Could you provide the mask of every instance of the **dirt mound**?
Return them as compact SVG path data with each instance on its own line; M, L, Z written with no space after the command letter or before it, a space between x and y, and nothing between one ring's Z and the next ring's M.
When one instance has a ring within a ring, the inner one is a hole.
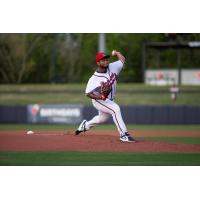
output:
M56 132L42 132L30 135L28 135L22 132L18 131L17 134L12 132L13 133L0 132L0 151L72 151L95 152L189 152L200 152L200 145L186 144L175 143L156 141L150 141L140 140L136 143L124 143L119 140L119 136L115 133L105 135L101 130L101 134L91 134L91 133L83 135L76 136L70 133L64 134L58 131Z

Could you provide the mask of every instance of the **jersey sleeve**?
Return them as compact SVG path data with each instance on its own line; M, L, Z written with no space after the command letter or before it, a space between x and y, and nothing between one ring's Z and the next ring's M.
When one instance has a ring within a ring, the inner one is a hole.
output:
M119 60L115 62L109 64L109 68L111 72L117 74L115 75L119 75L119 74L122 69L124 65L122 62L122 61Z
M99 87L99 83L97 82L93 76L89 79L89 80L86 87L85 92L86 95L94 90L98 87Z

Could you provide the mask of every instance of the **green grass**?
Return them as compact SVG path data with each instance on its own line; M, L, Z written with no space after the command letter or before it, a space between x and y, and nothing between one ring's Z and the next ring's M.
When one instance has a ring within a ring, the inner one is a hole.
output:
M191 166L200 165L200 154L192 153L105 153L107 152L99 153L94 153L72 152L0 152L0 165L3 166L64 166Z
M1 84L0 87L0 92L5 92L3 91L12 92L20 92L18 91L25 92L33 92L44 91L50 92L55 91L53 92L60 91L84 91L85 88L87 83L79 84L71 84L67 83L69 84L17 84ZM119 81L118 87L117 85L119 91L125 91L123 90L130 91L134 91L149 90L166 91L169 89L169 86L154 86L142 84L134 83L120 83ZM182 91L189 90L198 91L200 90L200 86L197 86L187 85L185 86L180 86L180 90Z
M10 152L0 151L0 165L5 166L62 166L60 165L67 166L200 166L200 153L128 153L124 152L122 153L90 152L24 152ZM29 129L36 130L62 130L73 129L77 126L69 125L52 125L36 124L38 125L30 124L0 124L0 130L25 130ZM200 131L200 125L134 125L128 125L128 128L135 131L140 130L193 130ZM200 144L200 138L198 137L193 138L187 137L147 137L143 138L137 138L140 140L157 140L164 141L173 142L177 143ZM103 125L93 129L100 130L115 130L114 125Z
M28 130L26 129L33 130L63 130L72 129L72 130L76 129L78 125L68 125L50 124L0 124L0 130ZM172 130L179 130L192 131L192 130L196 131L200 131L200 125L140 125L128 124L127 126L129 130L137 131L138 130L167 130L165 131ZM103 124L105 125L100 125L92 129L93 130L116 130L116 128L114 124Z
M56 94L56 95L52 92L53 93L36 94L38 93L32 94L19 94L21 93L15 94L11 93L7 94L1 94L0 100L0 104L3 105L16 105L37 104L75 104L92 105L91 100L87 97L83 95L83 92L77 93L76 94L70 93L64 93ZM171 101L170 96L169 94L133 94L125 93L127 94L119 93L118 91L116 102L121 105L199 105L200 99L200 93L194 94L180 94L178 97L176 102Z
M183 93L179 94L178 98L177 98L176 102L173 102L170 98L170 94L165 94L167 93L161 94L133 94L129 95L128 92L126 95L124 94L119 93L117 96L117 100L116 102L121 105L199 105L200 99L200 93L191 94L187 94Z
M86 83L84 84L48 84L10 85L0 85L0 104L7 105L17 105L36 104L34 103L43 104L64 104L62 103L71 104L78 104L91 105L91 100L83 95L86 87ZM199 105L200 103L200 86L181 86L179 95L176 102L171 101L168 86L147 86L143 84L129 84L119 83L117 90L117 97L116 102L122 105ZM185 91L196 91L199 93L185 93ZM152 90L165 93L160 93L156 94L151 92ZM139 92L144 91L144 94Z

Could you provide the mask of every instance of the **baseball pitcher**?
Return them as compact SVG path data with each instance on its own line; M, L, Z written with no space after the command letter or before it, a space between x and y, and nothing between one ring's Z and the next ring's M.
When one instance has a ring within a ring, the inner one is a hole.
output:
M135 140L130 136L128 132L125 124L122 117L119 105L114 102L116 91L117 78L124 65L125 61L125 57L119 52L113 49L112 54L113 56L117 57L118 61L111 63L109 61L110 56L105 54L104 52L101 52L96 55L96 59L97 69L88 81L85 93L88 97L92 99L93 106L98 110L98 115L92 118L90 121L84 120L83 121L75 132L75 135L79 135L80 133L85 132L96 125L101 124L107 121L111 115L116 126L120 136L120 140L124 142L135 142Z

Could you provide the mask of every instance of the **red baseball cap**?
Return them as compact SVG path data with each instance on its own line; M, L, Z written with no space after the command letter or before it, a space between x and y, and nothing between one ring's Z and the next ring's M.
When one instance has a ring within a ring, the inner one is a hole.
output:
M97 54L96 57L96 62L98 62L102 59L111 57L109 56L111 55L107 55L103 52L101 52Z

